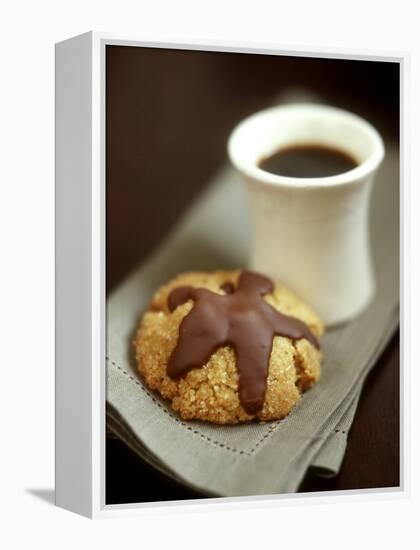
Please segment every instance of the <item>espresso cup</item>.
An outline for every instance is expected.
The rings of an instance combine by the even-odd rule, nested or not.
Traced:
[[[254,230],[249,263],[249,267],[285,284],[313,307],[329,327],[350,320],[363,311],[374,296],[375,284],[370,248],[369,225],[369,205],[374,178],[384,155],[384,146],[380,135],[372,125],[357,115],[337,108],[315,104],[297,104],[270,108],[246,118],[233,130],[228,143],[228,152],[232,163],[242,175],[247,189]],[[326,177],[288,177],[265,171],[258,165],[277,151],[296,146],[320,146],[341,151],[354,159],[356,167],[340,174]]]

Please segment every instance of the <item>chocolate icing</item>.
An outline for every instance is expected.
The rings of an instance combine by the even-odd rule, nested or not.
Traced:
[[[281,314],[263,299],[264,295],[272,292],[274,288],[273,282],[265,276],[244,270],[240,275],[238,287],[236,291],[231,283],[226,283],[221,287],[227,294],[219,295],[207,289],[188,287],[187,286],[175,288],[168,297],[168,306],[170,311],[189,300],[194,300],[194,306],[181,322],[177,344],[170,357],[167,368],[168,377],[176,380],[186,375],[191,369],[203,367],[218,348],[229,345],[234,348],[239,378],[239,399],[245,410],[250,414],[257,414],[263,407],[267,381],[269,361],[274,336],[283,336],[296,340],[304,338],[319,349],[319,342],[306,324],[295,318]]]

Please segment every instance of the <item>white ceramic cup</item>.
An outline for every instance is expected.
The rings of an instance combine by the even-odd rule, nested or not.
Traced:
[[[328,326],[346,321],[357,315],[368,305],[374,294],[375,285],[370,250],[369,225],[369,203],[375,174],[384,156],[383,142],[379,134],[368,122],[356,115],[340,109],[316,104],[295,104],[273,107],[257,113],[242,121],[231,134],[228,145],[229,156],[234,166],[243,174],[248,192],[254,227],[254,237],[250,260],[250,269],[262,272],[283,283],[312,305]],[[322,178],[296,178],[277,175],[258,168],[261,160],[281,149],[294,145],[324,145],[350,154],[358,163],[357,167],[341,174]]]

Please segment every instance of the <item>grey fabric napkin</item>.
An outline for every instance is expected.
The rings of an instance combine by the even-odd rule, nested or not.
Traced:
[[[197,422],[185,422],[172,412],[167,403],[146,387],[136,373],[131,343],[139,318],[157,287],[181,271],[237,268],[246,265],[250,231],[245,193],[237,174],[230,168],[223,169],[156,252],[142,265],[110,296],[107,305],[107,427],[129,445],[135,452],[159,470],[208,495],[235,496],[295,492],[308,468],[313,465],[321,475],[331,476],[338,472],[346,449],[347,434],[353,420],[364,379],[398,326],[399,318],[399,163],[397,147],[388,146],[384,163],[378,175],[372,198],[371,233],[377,283],[377,291],[373,302],[363,314],[349,324],[327,331],[323,339],[324,360],[320,382],[304,395],[296,407],[285,419],[276,422],[235,426],[220,426]]]

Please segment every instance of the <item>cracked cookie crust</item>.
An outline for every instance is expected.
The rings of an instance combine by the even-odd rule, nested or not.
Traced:
[[[245,277],[248,272],[238,271],[219,271],[211,273],[184,273],[157,291],[138,329],[134,344],[138,370],[148,386],[160,392],[163,397],[171,400],[172,407],[184,419],[198,419],[221,424],[232,424],[257,419],[264,421],[282,418],[287,415],[300,398],[301,394],[309,388],[319,379],[320,373],[321,352],[316,344],[323,331],[323,324],[315,313],[289,290],[279,284],[268,286],[260,298],[267,304],[262,309],[273,309],[286,319],[292,318],[301,332],[283,330],[284,335],[273,335],[265,377],[265,389],[258,406],[248,404],[241,393],[240,377],[235,346],[228,343],[215,348],[204,363],[185,370],[182,376],[176,377],[168,375],[168,367],[180,341],[180,331],[183,322],[195,307],[197,296],[193,289],[205,289],[221,297],[226,296],[226,300],[214,300],[227,315],[233,307],[236,312],[232,294],[240,294],[242,286],[248,292]],[[259,345],[257,326],[255,331],[248,331],[246,341],[249,349]],[[182,299],[171,300],[171,295],[176,288]],[[254,277],[270,281],[262,276],[250,273]],[[247,309],[252,313],[252,302]],[[223,324],[223,316],[218,323]],[[208,326],[204,332],[208,336]]]

